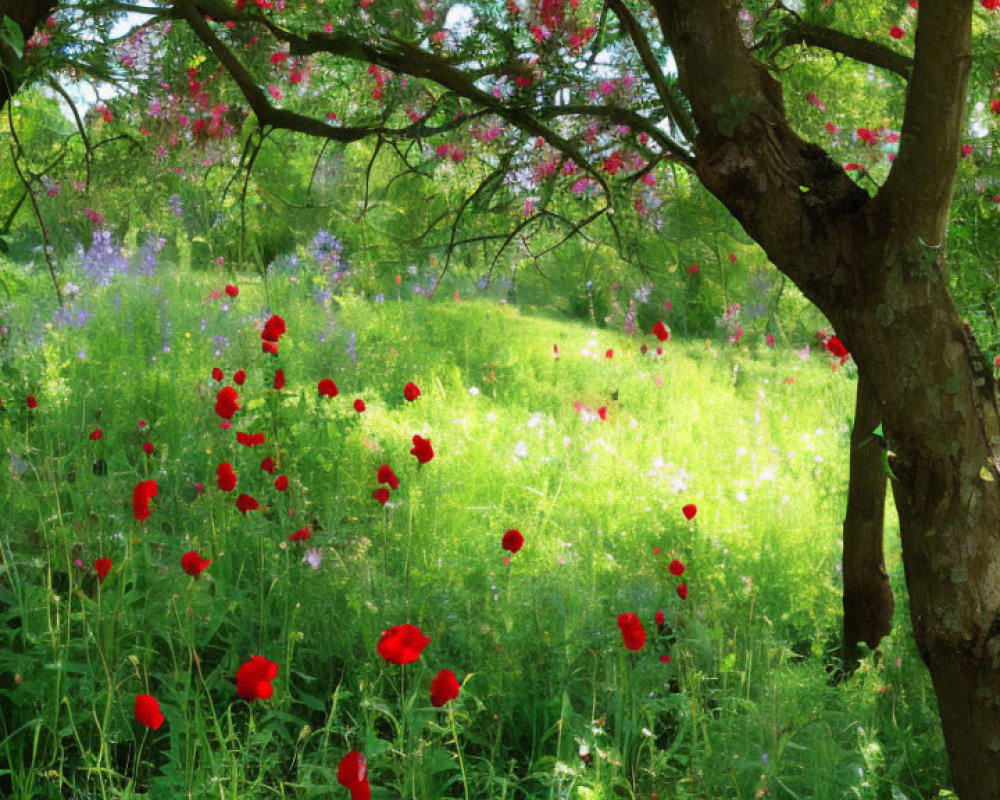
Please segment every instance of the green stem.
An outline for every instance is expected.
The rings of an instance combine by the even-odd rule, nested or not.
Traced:
[[[469,794],[467,777],[462,753],[458,737],[453,707],[449,702],[448,714],[461,772],[464,792],[465,800],[469,800]]]

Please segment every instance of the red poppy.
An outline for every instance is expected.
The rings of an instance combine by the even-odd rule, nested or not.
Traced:
[[[239,292],[239,288],[237,286],[230,284],[226,284],[224,290],[226,294],[230,297],[234,298],[238,296]]]
[[[606,421],[607,419],[607,407],[600,407],[598,410],[598,416],[601,420]]]
[[[893,26],[890,30],[889,34],[891,38],[897,40],[901,40],[905,35],[905,31],[901,28],[897,26]]]
[[[406,623],[389,628],[384,631],[377,646],[377,651],[380,656],[387,661],[394,664],[404,665],[415,661],[420,657],[421,651],[430,643],[430,638],[424,635],[417,626]]]
[[[642,649],[646,642],[646,633],[638,616],[633,613],[624,613],[618,616],[617,623],[621,631],[624,646],[631,651],[636,652]]]
[[[158,487],[155,480],[150,479],[140,482],[134,489],[132,502],[134,515],[137,521],[145,521],[150,515],[149,503],[152,497],[156,496],[158,492]]]
[[[662,654],[659,659],[661,663],[670,663],[672,662],[672,658],[667,654]]]
[[[290,540],[294,542],[299,542],[308,540],[311,536],[311,529],[307,527],[298,530],[290,536]]]
[[[285,374],[283,369],[278,369],[275,373],[274,379],[273,386],[276,391],[280,391],[286,384],[285,379]]]
[[[278,347],[276,343],[268,341],[262,341],[262,352],[268,353],[274,355],[278,355]]]
[[[424,464],[430,461],[435,456],[429,439],[425,439],[417,434],[412,437],[413,447],[410,453],[415,456],[420,464]]]
[[[241,369],[235,372],[233,376],[233,381],[238,385],[242,386],[245,382],[247,376],[245,370]]]
[[[203,571],[212,563],[212,560],[205,559],[196,551],[192,550],[184,554],[181,559],[181,566],[184,572],[197,579]]]
[[[105,579],[110,572],[113,566],[112,559],[105,557],[97,559],[94,564],[94,569],[97,575],[99,582],[103,583]]]
[[[103,436],[103,431],[99,428],[95,428],[89,435],[89,439],[93,441],[97,441],[101,440]]]
[[[653,326],[652,333],[659,341],[664,342],[668,340],[669,336],[669,331],[666,326],[662,321],[659,321]]]
[[[274,488],[279,491],[283,492],[287,490],[289,483],[289,478],[285,475],[279,475],[274,482]]]
[[[373,492],[373,497],[380,503],[384,505],[390,500],[390,491],[386,487],[382,486],[377,489]]]
[[[522,547],[524,542],[524,538],[520,531],[516,529],[510,529],[502,536],[502,549],[516,554]]]
[[[29,395],[26,399],[28,409],[33,410],[37,407],[38,403],[37,398],[33,395]]]
[[[432,681],[430,685],[431,700],[433,707],[440,707],[459,696],[460,689],[460,685],[453,671],[449,669],[442,669]]]
[[[147,420],[143,419],[138,419],[137,421],[137,425],[140,430],[141,430],[147,426],[148,424]]]
[[[662,627],[665,623],[665,612],[661,610],[656,610],[654,617],[654,621],[657,627]]]
[[[224,380],[224,374],[221,368],[216,366],[212,369],[211,373],[212,377],[215,381],[220,382]]]
[[[655,545],[652,547],[652,551],[654,555],[660,555],[662,551],[660,547]]]
[[[686,567],[681,561],[674,559],[670,563],[668,568],[671,574],[678,577],[682,575],[685,571]]]
[[[232,386],[225,386],[218,392],[215,407],[216,413],[224,419],[231,420],[233,416],[240,407],[238,403],[238,393]]]
[[[612,349],[608,349],[605,354],[606,358],[611,360],[614,356],[614,350]]]
[[[233,470],[232,465],[228,462],[221,462],[216,469],[217,481],[219,489],[224,492],[230,492],[237,486],[237,476]]]
[[[688,585],[685,583],[683,583],[678,586],[676,591],[681,600],[686,600],[688,596]]]
[[[338,395],[339,391],[334,381],[329,378],[323,378],[318,383],[318,391],[320,395],[332,398]]]
[[[142,447],[142,451],[148,456],[152,455],[155,451],[155,447],[152,443],[147,441],[143,443]]]
[[[361,398],[358,398],[354,401],[353,406],[354,410],[358,413],[362,413],[366,410],[366,406],[364,402]]]
[[[164,716],[161,711],[158,702],[153,696],[146,694],[141,694],[136,696],[134,707],[134,713],[136,721],[145,726],[153,730],[157,730],[164,722]]]
[[[236,441],[243,446],[252,447],[258,446],[264,444],[266,440],[265,433],[254,433],[236,432]]]
[[[830,336],[823,344],[830,354],[837,358],[845,359],[849,356],[849,352],[840,339],[836,336]]]
[[[357,751],[351,751],[339,761],[337,772],[337,779],[339,783],[350,791],[352,800],[370,800],[371,793],[367,775],[367,766],[365,757]]]
[[[250,511],[259,509],[259,503],[250,495],[244,493],[239,495],[236,501],[237,508],[245,515]]]
[[[195,483],[197,492],[199,495],[204,494],[204,483],[199,481]]]
[[[381,484],[388,484],[393,490],[397,490],[399,487],[399,480],[394,471],[389,465],[383,464],[378,468],[377,475],[377,481]]]
[[[273,687],[271,683],[278,675],[278,665],[261,655],[255,655],[238,669],[236,676],[237,682],[237,692],[240,697],[247,700],[266,700],[273,696]]]
[[[406,400],[413,403],[420,395],[422,393],[415,383],[409,381],[404,387],[403,393]]]
[[[687,504],[682,508],[682,512],[686,519],[690,520],[694,518],[697,513],[697,506],[694,504]]]
[[[261,470],[266,472],[271,475],[275,469],[275,463],[272,457],[267,457],[263,459],[260,466]]]
[[[261,334],[261,337],[264,342],[278,342],[282,336],[286,331],[285,321],[279,315],[272,315],[265,324]]]

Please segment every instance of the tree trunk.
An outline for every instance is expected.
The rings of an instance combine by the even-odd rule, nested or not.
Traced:
[[[5,16],[9,17],[17,23],[25,40],[30,38],[38,25],[46,19],[56,7],[57,0],[0,0],[0,20]],[[24,64],[12,47],[0,40],[0,111],[2,111],[7,102],[18,89],[23,79]]]
[[[894,598],[884,563],[883,546],[884,515],[887,477],[882,464],[883,445],[872,433],[882,421],[881,408],[872,383],[859,372],[854,420],[850,443],[850,472],[847,507],[843,530],[843,629],[842,658],[844,670],[851,672],[857,668],[861,655],[860,642],[875,650],[882,638],[890,632],[894,610]]]

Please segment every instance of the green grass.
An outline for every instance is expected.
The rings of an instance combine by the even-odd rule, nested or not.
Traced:
[[[0,428],[8,462],[0,473],[0,788],[7,797],[295,798],[348,797],[336,780],[337,761],[351,748],[366,753],[374,798],[713,798],[914,798],[935,796],[948,780],[933,694],[908,632],[905,602],[882,661],[868,661],[850,682],[833,686],[829,670],[839,631],[840,544],[854,384],[850,375],[786,350],[750,352],[720,342],[667,342],[662,359],[639,354],[640,340],[496,303],[343,300],[332,314],[311,301],[307,282],[271,281],[269,306],[289,323],[278,360],[262,355],[256,322],[267,304],[262,284],[246,279],[227,313],[204,276],[128,279],[86,294],[92,316],[85,326],[32,334],[49,314],[30,278],[7,312]],[[234,429],[268,432],[265,447],[238,447],[214,414],[215,366],[249,373]],[[383,629],[412,621],[432,639],[419,661],[401,671],[374,652]],[[237,697],[233,680],[239,665],[259,652],[280,665],[273,700],[250,705]],[[445,666],[465,682],[452,708],[469,786],[463,787],[449,714],[429,705],[429,680]],[[244,517],[215,485],[215,466],[231,460],[242,490],[260,499],[262,510]],[[650,638],[638,655],[625,651],[615,620],[623,612],[638,613]],[[157,696],[167,722],[155,733],[135,722],[131,704],[141,691]],[[131,516],[131,489],[146,477],[160,484],[152,516],[140,524]],[[402,483],[385,509],[371,497],[379,464],[392,464]],[[197,582],[180,571],[180,556],[193,548],[214,562]],[[430,438],[437,456],[419,470],[408,450],[414,433]],[[500,537],[511,526],[523,531],[526,546],[504,565]],[[292,487],[279,494],[258,463],[274,456]],[[681,601],[667,564],[684,560],[690,596]],[[890,572],[903,595],[895,529],[889,531]],[[321,376],[335,379],[341,396],[320,402],[315,385]],[[609,409],[607,421],[582,419],[573,402]],[[116,565],[102,586],[90,567],[103,555]],[[424,394],[413,404],[403,401],[402,386],[412,379]],[[286,370],[288,385],[278,395],[270,387],[276,365]],[[287,540],[307,522],[314,533],[305,547]],[[306,546],[319,549],[318,570],[303,562]],[[658,632],[652,615],[662,608],[670,631]],[[687,502],[700,509],[691,523],[680,512]],[[39,396],[36,412],[24,408],[26,394]],[[350,407],[356,396],[368,404],[362,416]],[[139,449],[147,439],[157,448],[149,459]],[[212,336],[229,339],[218,358]],[[354,333],[357,362],[346,351]]]

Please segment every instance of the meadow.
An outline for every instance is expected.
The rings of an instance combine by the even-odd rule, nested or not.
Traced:
[[[662,343],[646,329],[628,336],[536,307],[516,307],[462,286],[425,298],[393,286],[377,299],[317,294],[309,275],[253,276],[159,268],[73,276],[76,299],[57,313],[37,272],[8,264],[0,357],[0,434],[6,463],[0,473],[0,796],[12,798],[365,798],[452,798],[550,800],[781,798],[901,798],[951,796],[933,692],[911,639],[894,517],[888,527],[889,567],[899,602],[893,635],[848,681],[834,680],[840,620],[840,542],[855,382],[851,364],[835,372],[825,351],[671,338]],[[406,666],[383,654],[384,633],[408,623],[430,640]],[[446,668],[457,676],[458,696],[432,705],[431,683]],[[222,387],[235,388],[240,408],[228,420],[218,412]],[[286,322],[272,355],[262,345],[273,314]],[[245,688],[254,655],[277,666]],[[350,752],[365,759],[368,774],[343,779]],[[135,706],[139,694],[153,697],[163,720]],[[135,489],[155,480],[147,512]],[[238,444],[235,432],[264,435],[254,447]],[[222,461],[232,465],[236,488],[223,486]]]

